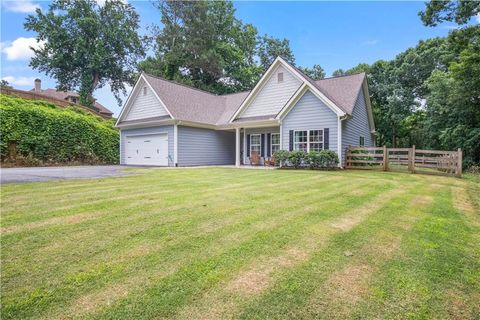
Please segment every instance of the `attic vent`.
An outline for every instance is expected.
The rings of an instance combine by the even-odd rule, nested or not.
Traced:
[[[277,75],[277,81],[278,83],[283,82],[283,72],[279,72]]]
[[[145,87],[147,86],[143,87],[143,94],[146,95],[147,93],[147,87]]]

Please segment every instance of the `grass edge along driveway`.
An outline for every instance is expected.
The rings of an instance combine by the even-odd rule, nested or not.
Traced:
[[[350,171],[323,172],[317,171],[250,170],[225,168],[167,170],[145,169],[134,170],[136,176],[86,180],[72,180],[2,186],[1,219],[1,286],[2,318],[7,319],[55,319],[59,318],[128,319],[174,318],[178,319],[259,318],[455,318],[472,319],[480,313],[480,251],[479,180],[470,176],[465,179],[396,173]]]

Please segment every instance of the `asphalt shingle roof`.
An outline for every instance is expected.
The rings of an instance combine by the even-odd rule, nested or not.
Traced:
[[[217,95],[194,88],[190,87],[144,73],[145,77],[175,119],[179,120],[196,122],[214,125],[226,125],[248,95],[251,91],[247,91],[231,94],[221,95]],[[363,82],[365,77],[365,73],[329,78],[315,81],[310,78],[297,69],[303,77],[325,95],[341,109],[348,114],[351,114]]]

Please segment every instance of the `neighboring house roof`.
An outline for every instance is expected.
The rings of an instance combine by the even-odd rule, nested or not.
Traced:
[[[67,91],[58,91],[55,89],[41,89],[40,91],[33,89],[29,90],[36,93],[36,94],[40,94],[56,99],[63,100],[67,100],[68,97],[78,97],[79,99],[79,94],[75,92]],[[109,116],[113,115],[113,112],[112,112],[101,104],[95,100],[94,104],[94,108],[95,106],[99,111],[101,113],[105,115],[109,115]]]
[[[142,73],[139,80],[143,77],[150,85],[153,90],[175,120],[187,121],[212,125],[225,125],[229,123],[251,92],[247,91],[231,94],[217,95],[191,87],[150,75]],[[341,110],[346,114],[351,115],[358,96],[366,77],[365,73],[360,73],[351,75],[328,78],[315,81],[307,76],[297,68],[287,63],[298,72],[303,79],[329,99]],[[240,119],[236,119],[232,122],[242,122],[274,119],[276,115],[269,116],[255,117]],[[123,116],[121,114],[117,123],[123,122]],[[125,110],[127,106],[123,108]]]

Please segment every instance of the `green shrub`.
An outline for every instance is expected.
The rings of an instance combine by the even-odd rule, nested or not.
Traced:
[[[333,151],[329,150],[323,150],[319,152],[312,151],[308,153],[303,151],[289,151],[281,150],[275,153],[275,157],[276,165],[280,165],[286,167],[292,167],[297,168],[304,167],[308,167],[312,169],[328,169],[337,167],[339,161],[337,153]]]
[[[307,153],[303,151],[290,151],[288,157],[288,163],[295,168],[298,168],[305,164],[305,163],[307,159]]]
[[[18,159],[29,159],[27,163],[36,164],[75,163],[98,164],[114,164],[119,162],[119,132],[114,126],[113,120],[107,120],[83,110],[73,107],[62,109],[48,103],[41,101],[23,99],[4,95],[0,95],[0,128],[1,132],[0,145],[0,154],[2,162],[8,160],[14,162]]]
[[[275,164],[276,166],[280,166],[280,167],[286,164],[286,162],[288,159],[289,151],[285,150],[278,150],[280,151],[275,152],[273,156],[274,156]]]
[[[318,169],[319,168],[334,168],[338,166],[339,160],[338,156],[336,152],[331,150],[323,150],[319,152],[319,159],[320,157]]]

